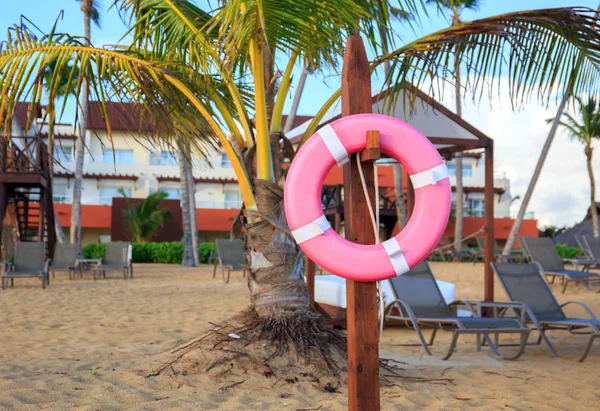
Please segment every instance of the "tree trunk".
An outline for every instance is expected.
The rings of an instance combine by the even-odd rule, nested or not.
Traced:
[[[394,189],[395,199],[395,206],[398,225],[398,229],[400,230],[407,224],[407,215],[406,204],[404,199],[403,182],[402,165],[396,162],[393,166]],[[382,43],[383,52],[388,53],[389,46],[386,28],[380,24],[378,27]],[[388,77],[391,66],[389,59],[384,62],[384,71],[386,82],[389,87],[389,81]]]
[[[53,171],[54,167],[54,128],[53,126],[48,128],[48,147],[47,145],[48,155],[49,173],[51,177],[51,185],[54,180],[54,175]],[[66,238],[63,229],[61,225],[54,207],[53,206],[53,211],[54,215],[56,239],[60,244],[66,243]],[[55,119],[55,114],[54,101],[50,100],[48,103],[48,114],[52,117],[51,122],[54,126]]]
[[[595,184],[595,180],[592,165],[592,158],[593,150],[591,146],[586,146],[585,151],[587,162],[587,167],[590,180],[590,195],[591,201],[590,212],[592,220],[593,232],[594,237],[596,238],[600,237],[600,230],[598,218],[598,213],[595,198],[595,193],[596,189]]]
[[[75,165],[71,216],[70,237],[71,244],[76,244],[81,254],[81,200],[83,180],[84,159],[85,151],[85,141],[87,130],[87,122],[89,114],[88,99],[89,90],[87,81],[83,80],[82,84],[81,97],[80,102],[81,106],[81,110],[79,118],[79,135],[75,145],[76,150],[75,155]],[[85,31],[84,38],[86,45],[90,46],[91,29],[90,25],[91,21],[91,16],[92,0],[83,0],[81,8],[84,14],[84,27]],[[82,67],[83,71],[86,68]]]
[[[178,153],[181,187],[181,205],[183,225],[183,235],[184,251],[183,255],[182,266],[187,267],[192,267],[196,266],[193,253],[192,232],[189,199],[188,180],[189,176],[186,169],[186,161],[187,161],[183,146],[180,145]]]
[[[462,153],[457,153],[455,157],[456,181],[456,210],[455,223],[454,246],[454,250],[458,252],[462,247],[463,225],[464,220],[463,203],[464,194],[463,185],[463,176],[462,172],[463,162]],[[460,56],[458,53],[455,58],[455,91],[456,113],[458,117],[462,117],[462,113],[461,94],[460,90],[461,86],[460,65]],[[456,18],[453,24],[457,24],[460,20]]]
[[[521,203],[520,208],[504,248],[503,251],[503,255],[510,255],[511,251],[513,247],[519,232],[530,200],[540,175],[543,166],[554,138],[567,102],[570,97],[570,87],[567,87],[567,89],[558,108],[556,115],[553,121],[548,135],[541,152],[532,177]]]
[[[196,186],[193,174],[193,169],[191,161],[191,150],[189,144],[187,147],[186,165],[188,189],[190,222],[192,245],[192,251],[194,260],[196,265],[200,264],[199,246],[198,235],[195,194],[196,192]]]
[[[301,73],[297,87],[294,95],[291,108],[285,123],[284,130],[284,134],[289,132],[292,128],[298,111],[299,105],[302,95],[308,73],[308,64],[305,63]]]
[[[282,200],[284,191],[277,184],[264,180],[257,180],[255,182],[255,197],[257,201],[257,211],[249,210],[244,211],[247,220],[252,222],[245,225],[245,245],[250,267],[248,282],[251,295],[251,301],[259,316],[266,321],[275,320],[284,320],[310,312],[310,306],[307,286],[303,279],[304,259],[298,252],[296,245],[290,236],[277,227],[287,227],[285,220]],[[256,218],[263,215],[267,218]]]
[[[264,70],[264,75],[266,107],[268,129],[270,129],[275,103],[276,89],[276,84],[273,82],[275,65],[274,58],[274,50],[269,48],[267,44],[263,42],[262,46],[264,50],[263,56]]]
[[[404,198],[403,185],[403,178],[402,167],[400,163],[394,163],[393,166],[394,188],[395,196],[395,203],[398,225],[398,229],[400,230],[406,225],[407,221],[406,206]]]

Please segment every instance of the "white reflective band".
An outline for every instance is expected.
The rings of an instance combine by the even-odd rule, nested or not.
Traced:
[[[430,185],[434,185],[438,182],[444,179],[449,177],[447,168],[445,164],[441,164],[437,166],[425,171],[418,173],[414,174],[410,176],[413,186],[415,189]]]
[[[390,239],[385,241],[382,244],[386,252],[395,271],[397,276],[401,275],[411,270],[402,252],[402,250],[395,238]]]
[[[331,227],[326,217],[323,215],[312,222],[305,225],[297,229],[292,231],[292,235],[298,244],[304,242],[322,234]]]
[[[317,131],[317,132],[336,161],[338,167],[342,166],[349,161],[349,157],[348,153],[345,148],[335,131],[331,126],[332,125],[327,124]]]

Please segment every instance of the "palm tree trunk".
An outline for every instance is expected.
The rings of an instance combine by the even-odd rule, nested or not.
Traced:
[[[188,195],[188,203],[190,219],[190,223],[192,246],[192,253],[196,265],[200,265],[200,259],[199,252],[196,207],[195,195],[196,191],[196,184],[195,183],[191,161],[191,151],[188,144],[185,165],[187,173]]]
[[[47,145],[48,155],[49,173],[52,179],[51,184],[54,180],[54,175],[53,171],[54,167],[54,127],[55,119],[54,102],[51,98],[48,104],[48,114],[53,117],[50,120],[51,125],[48,129],[48,147]],[[66,238],[63,229],[61,225],[54,207],[53,206],[53,211],[54,215],[56,239],[60,244],[66,243]]]
[[[464,197],[462,169],[463,165],[462,158],[462,153],[457,153],[455,157],[456,181],[456,216],[454,242],[454,250],[458,252],[462,247],[463,223],[464,219],[463,206],[463,197]],[[461,85],[460,66],[460,56],[458,53],[455,58],[455,87],[456,109],[456,113],[458,117],[462,117],[461,93],[460,90]]]
[[[407,213],[404,197],[402,165],[399,163],[394,163],[393,168],[394,188],[396,213],[398,225],[398,229],[401,230],[407,224]],[[382,48],[384,53],[387,53],[389,47],[387,33],[386,29],[383,25],[379,24],[379,31],[382,43]],[[386,78],[385,82],[389,84],[388,76],[390,71],[391,65],[389,59],[384,62],[384,73]]]
[[[284,130],[284,134],[289,132],[292,128],[298,111],[299,105],[303,92],[305,84],[308,74],[308,65],[309,64],[305,63],[300,76],[299,80],[293,99],[291,108],[285,123]]]
[[[598,218],[598,214],[597,207],[595,199],[595,193],[596,189],[595,184],[595,180],[592,165],[592,148],[586,145],[586,151],[587,167],[590,180],[590,192],[591,202],[590,211],[592,220],[593,232],[594,237],[596,238],[600,237],[600,230]]]
[[[189,177],[186,167],[187,158],[184,152],[184,147],[180,145],[178,153],[179,166],[180,170],[181,192],[181,205],[183,225],[183,235],[184,251],[183,255],[182,266],[187,267],[192,267],[196,266],[195,259],[193,254],[192,233],[189,199],[189,185],[188,181]]]
[[[81,106],[79,130],[80,130],[79,137],[76,141],[75,148],[75,165],[71,216],[70,237],[71,244],[76,244],[78,249],[81,250],[81,198],[83,182],[84,157],[85,153],[85,140],[87,132],[87,122],[89,114],[88,99],[89,90],[87,81],[82,81],[81,100],[80,98]],[[92,0],[83,0],[81,8],[84,14],[84,28],[85,32],[84,36],[85,44],[90,46],[91,30],[91,22]]]
[[[556,133],[567,102],[570,97],[570,87],[567,87],[567,90],[564,95],[559,106],[555,117],[553,121],[548,135],[535,168],[534,172],[520,206],[520,208],[504,248],[503,251],[503,255],[510,255],[511,251],[513,247],[519,232],[530,200],[538,180],[543,166]]]
[[[407,217],[406,206],[403,193],[403,178],[402,167],[400,163],[394,163],[393,166],[394,188],[395,196],[395,202],[396,212],[398,224],[398,229],[400,230],[406,225],[407,221]]]

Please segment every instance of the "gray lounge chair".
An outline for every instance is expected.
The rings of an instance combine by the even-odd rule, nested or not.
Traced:
[[[49,269],[54,279],[56,271],[66,271],[69,275],[69,279],[74,279],[77,267],[78,247],[74,244],[60,244],[56,244],[54,255]]]
[[[497,261],[514,261],[516,260],[522,263],[523,259],[523,254],[522,250],[518,249],[512,249],[510,255],[506,256],[503,255],[503,252],[494,240],[494,259]],[[477,237],[476,240],[480,251],[477,256],[479,258],[484,258],[485,246],[485,242],[483,237]]]
[[[106,249],[105,256],[92,270],[94,276],[94,280],[97,280],[99,273],[106,279],[106,272],[116,271],[118,272],[122,272],[125,280],[129,277],[133,278],[130,244],[123,242],[110,242],[106,244]]]
[[[6,289],[8,285],[9,278],[12,286],[14,286],[14,279],[32,277],[42,279],[42,287],[45,289],[48,283],[49,261],[45,256],[45,248],[44,243],[38,242],[17,242],[15,248],[14,264],[7,262],[2,262],[2,271],[0,275],[0,279],[2,283],[2,289]]]
[[[229,283],[231,271],[243,271],[243,276],[245,277],[248,267],[245,253],[240,239],[226,240],[228,239],[217,239],[215,242],[215,263],[213,271],[213,278],[215,278],[217,267],[220,267],[222,278],[225,283]]]
[[[529,237],[525,238],[518,238],[533,263],[538,264],[541,271],[547,276],[552,277],[551,283],[554,283],[556,277],[560,277],[564,285],[562,291],[564,293],[569,283],[572,282],[578,283],[583,281],[588,289],[590,281],[595,282],[599,281],[600,277],[598,274],[577,270],[578,265],[582,265],[587,266],[597,264],[598,260],[582,259],[569,259],[565,260],[574,264],[576,269],[574,270],[565,269],[563,262],[559,255],[551,238],[546,237],[538,238]]]
[[[436,334],[438,330],[446,330],[454,332],[447,354],[442,358],[445,360],[451,357],[455,349],[458,337],[462,334],[476,334],[478,351],[481,347],[480,335],[483,335],[495,354],[506,359],[517,359],[524,351],[530,330],[517,319],[511,318],[482,318],[478,316],[483,308],[488,306],[487,302],[479,302],[477,313],[469,302],[463,301],[456,301],[447,306],[428,264],[424,261],[407,273],[393,278],[390,283],[395,299],[386,306],[385,313],[386,319],[403,322],[406,326],[414,328],[425,351],[428,355],[432,355],[429,346],[433,344]],[[494,343],[490,340],[489,334],[504,334],[515,333],[520,334],[521,340],[520,349],[516,355],[506,357],[501,354]],[[471,310],[473,317],[458,317],[455,310],[460,303]],[[429,342],[426,342],[421,330],[422,327],[434,329]],[[394,308],[398,309],[397,314],[393,313]]]
[[[590,308],[578,301],[572,301],[562,304],[558,303],[544,277],[543,273],[537,264],[517,264],[493,263],[492,266],[505,291],[510,299],[521,306],[525,304],[525,321],[540,333],[536,344],[540,344],[543,340],[554,356],[559,356],[546,335],[545,330],[564,330],[574,334],[589,334],[590,337],[584,352],[579,361],[584,361],[588,355],[595,339],[600,336],[600,322]],[[563,307],[571,304],[576,304],[583,308],[591,318],[587,319],[569,317],[564,313]],[[516,311],[522,309],[517,306]]]

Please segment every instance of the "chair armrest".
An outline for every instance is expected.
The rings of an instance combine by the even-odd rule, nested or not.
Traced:
[[[568,305],[573,304],[579,305],[581,307],[588,313],[593,320],[597,320],[597,318],[593,312],[587,305],[582,302],[578,301],[570,301],[560,305],[561,309],[562,308]]]
[[[477,311],[479,316],[481,316],[483,308],[493,308],[495,309],[500,308],[511,309],[515,310],[520,310],[519,315],[521,323],[525,321],[525,314],[527,310],[526,304],[519,302],[498,302],[484,301],[480,301],[477,305]]]
[[[458,307],[460,305],[464,306],[471,312],[473,316],[478,316],[477,312],[474,307],[472,303],[466,300],[455,300],[449,304],[448,303],[448,307],[452,310],[451,311]]]

